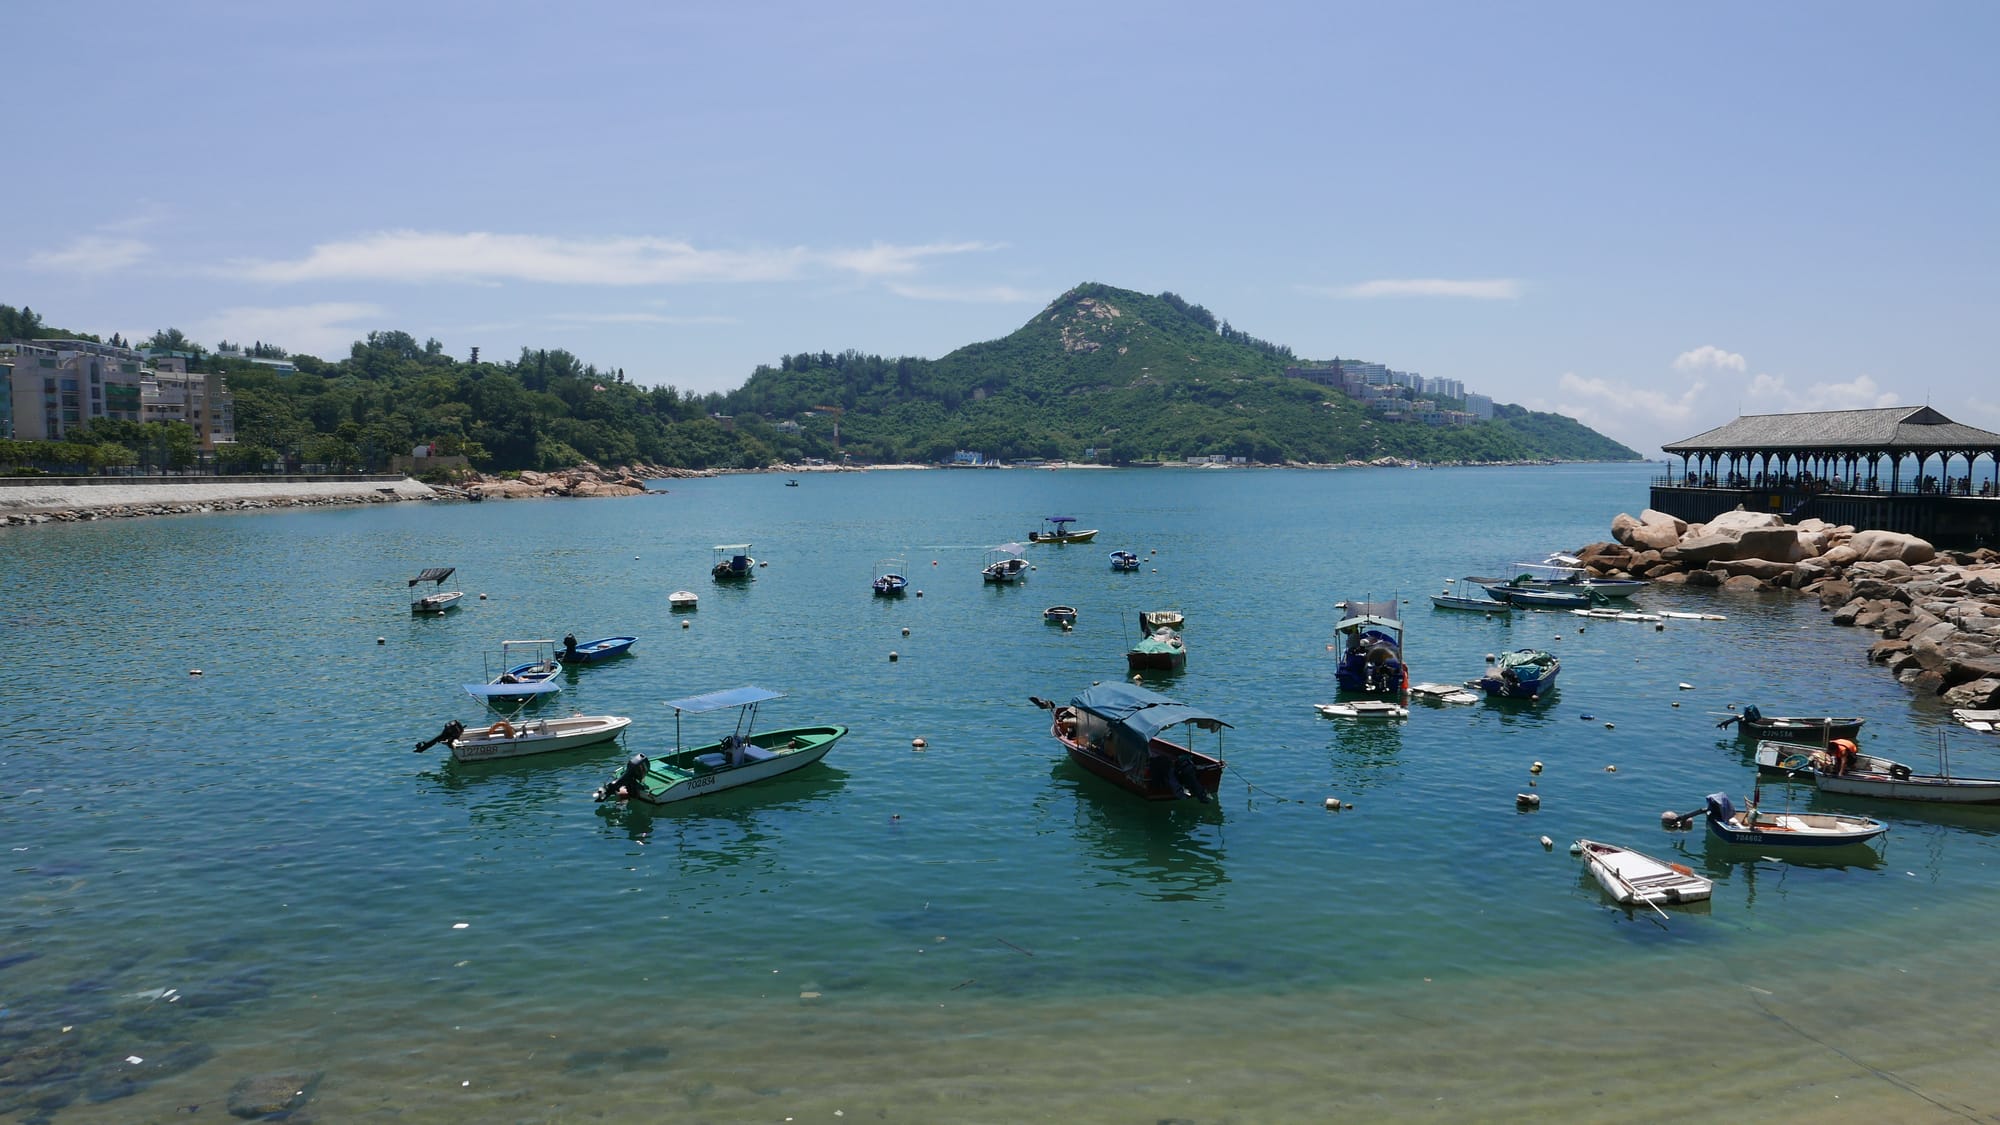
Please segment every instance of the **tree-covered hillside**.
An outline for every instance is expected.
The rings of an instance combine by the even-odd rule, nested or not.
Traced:
[[[290,355],[296,373],[279,373],[246,357],[286,358],[275,343],[211,352],[170,328],[145,343],[189,355],[194,369],[225,371],[235,402],[237,444],[217,451],[224,466],[247,469],[284,463],[378,469],[419,443],[464,456],[483,471],[565,468],[587,459],[607,466],[640,462],[679,468],[753,467],[814,457],[871,462],[942,461],[961,448],[1000,458],[1096,459],[1113,463],[1225,454],[1263,463],[1330,462],[1387,456],[1433,461],[1636,460],[1637,454],[1567,418],[1501,406],[1491,422],[1439,427],[1373,416],[1337,389],[1283,376],[1290,349],[1253,338],[1171,293],[1150,296],[1090,283],[1067,292],[1008,337],[964,347],[935,360],[826,353],[785,356],[727,394],[691,395],[672,387],[643,388],[564,351],[524,349],[513,361],[466,363],[401,331],[372,332],[338,362]],[[0,442],[0,464],[98,468],[150,462],[149,451],[166,451],[175,464],[193,455],[187,441],[151,437],[136,423],[96,424],[63,443]],[[0,305],[0,323],[18,335],[59,335],[28,310]]]

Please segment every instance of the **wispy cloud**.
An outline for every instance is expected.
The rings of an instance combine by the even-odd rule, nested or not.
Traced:
[[[1747,362],[1743,356],[1711,345],[1704,345],[1680,354],[1673,362],[1673,369],[1680,371],[1730,371],[1741,373],[1747,371]]]
[[[926,258],[994,249],[997,244],[970,242],[911,245],[875,244],[865,248],[822,250],[800,247],[729,250],[703,249],[684,241],[654,237],[571,239],[537,235],[478,232],[431,232],[402,230],[319,244],[298,260],[233,261],[224,271],[248,279],[281,283],[330,280],[353,281],[501,283],[522,282],[580,285],[629,286],[705,282],[756,282],[793,280],[818,271],[842,272],[865,278],[911,273]]]
[[[373,304],[353,302],[327,302],[289,307],[227,307],[196,325],[191,335],[210,344],[224,339],[240,343],[260,341],[280,346],[292,352],[336,359],[345,357],[354,341],[373,329],[385,327],[379,323],[386,311]]]
[[[1408,297],[1434,297],[1488,300],[1516,300],[1523,295],[1526,286],[1518,279],[1377,279],[1344,286],[1314,286],[1302,287],[1307,293],[1345,299],[1362,299]]]
[[[1571,401],[1558,409],[1596,427],[1593,418],[1604,421],[1608,424],[1643,419],[1682,424],[1693,418],[1707,385],[1698,379],[1677,394],[1599,378],[1589,378],[1566,372],[1558,378],[1558,391]]]
[[[1865,409],[1901,405],[1902,396],[1879,386],[1871,376],[1863,374],[1845,382],[1817,382],[1800,389],[1793,389],[1785,376],[1759,373],[1745,386],[1746,407],[1753,406],[1759,411],[1768,413]]]
[[[953,287],[949,286],[924,286],[890,282],[886,287],[891,293],[908,299],[926,301],[974,303],[1035,303],[1046,299],[1046,294],[1034,294],[1014,287],[1002,285]]]
[[[77,237],[61,249],[36,252],[29,257],[28,265],[39,269],[85,275],[96,275],[125,269],[149,257],[153,248],[147,243],[135,238],[94,234]]]
[[[561,323],[578,324],[647,324],[670,325],[712,325],[741,323],[738,318],[713,314],[691,315],[679,315],[645,312],[618,312],[614,313],[557,313],[550,316],[551,320]]]

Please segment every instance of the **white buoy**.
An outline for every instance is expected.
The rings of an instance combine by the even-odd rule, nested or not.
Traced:
[[[1138,683],[1142,682],[1142,676],[1135,673],[1131,678],[1132,683]]]
[[[911,745],[914,750],[924,750],[927,746],[927,741],[921,737],[912,738]]]
[[[1674,701],[1670,704],[1674,708],[1678,708],[1680,705],[1678,701]]]
[[[195,677],[199,677],[203,675],[203,670],[199,668],[195,668],[189,670],[189,675]]]
[[[379,645],[385,644],[385,638],[378,636],[376,643]]]
[[[691,623],[685,620],[681,621],[681,628],[685,630],[689,629]]]
[[[893,650],[888,655],[889,662],[898,662],[899,658],[899,654]]]
[[[1604,767],[1606,773],[1613,773],[1617,772],[1617,765],[1608,765]]]
[[[1671,829],[1677,826],[1680,820],[1679,814],[1672,810],[1667,810],[1660,813],[1660,818],[1663,828]]]
[[[1485,661],[1488,663],[1493,663],[1496,659],[1494,654],[1488,653],[1485,657]]]
[[[1686,682],[1682,682],[1678,684],[1678,690],[1684,691],[1693,690],[1693,685]]]
[[[901,630],[901,635],[906,637],[910,635],[910,631],[908,627],[903,627]]]
[[[487,600],[487,594],[483,592],[479,594],[479,600]]]
[[[1524,809],[1535,809],[1540,806],[1541,800],[1538,794],[1520,793],[1516,796],[1517,807]]]
[[[1552,850],[1553,842],[1550,837],[1543,835],[1539,841],[1545,850]]]
[[[1544,764],[1538,760],[1532,763],[1530,767],[1530,773],[1539,775],[1544,770]]]
[[[1615,729],[1615,723],[1607,721],[1604,724],[1605,729]]]
[[[1574,842],[1570,845],[1569,852],[1573,855],[1579,855],[1583,852],[1580,843]]]
[[[1341,801],[1335,797],[1330,797],[1325,799],[1324,804],[1324,808],[1329,811],[1340,811],[1341,807]]]
[[[924,595],[923,591],[920,589],[916,591],[916,597],[921,599]]]

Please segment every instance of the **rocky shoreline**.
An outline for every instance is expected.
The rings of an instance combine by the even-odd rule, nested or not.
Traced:
[[[1661,585],[1682,585],[1736,591],[1783,591],[1816,598],[1835,624],[1864,628],[1880,636],[1867,653],[1919,695],[1940,697],[1951,708],[1984,709],[2000,706],[2000,553],[1986,547],[1972,552],[1940,552],[1921,538],[1893,532],[1861,530],[1810,519],[1791,525],[1775,514],[1736,510],[1699,525],[1648,508],[1637,517],[1622,513],[1611,523],[1612,542],[1593,543],[1575,554],[1596,575],[1641,577]]]

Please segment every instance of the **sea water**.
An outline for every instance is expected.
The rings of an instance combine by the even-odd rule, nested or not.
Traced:
[[[8,849],[0,922],[0,1121],[220,1120],[239,1079],[299,1073],[312,1121],[1316,1121],[1342,1117],[1609,1120],[1703,1111],[1752,1120],[1948,1120],[2000,1111],[1989,1050],[1998,813],[1843,802],[1770,783],[1765,806],[1862,811],[1891,823],[1882,848],[1829,860],[1723,847],[1658,819],[1755,786],[1747,742],[1714,724],[1746,703],[1773,713],[1864,713],[1864,750],[1929,765],[1948,718],[1863,659],[1867,635],[1830,626],[1812,598],[1661,588],[1633,606],[1725,614],[1727,621],[1613,622],[1539,611],[1497,618],[1430,607],[1446,583],[1605,538],[1611,516],[1646,506],[1643,465],[1499,469],[870,472],[677,480],[643,499],[380,506],[55,525],[0,534],[0,637],[13,661],[0,710],[0,840]],[[1067,764],[1030,696],[1058,700],[1125,672],[1141,609],[1185,612],[1188,669],[1146,683],[1224,718],[1229,771],[1216,804],[1150,805]],[[591,801],[625,756],[674,746],[673,699],[745,683],[783,691],[758,726],[846,724],[851,730],[819,766],[681,807],[646,810]],[[530,759],[464,765],[410,749],[446,722],[489,719],[463,691],[503,640],[637,635],[630,658],[569,670],[552,711],[631,715],[623,743]],[[1400,600],[1413,680],[1465,681],[1508,648],[1548,648],[1564,660],[1558,689],[1538,704],[1416,705],[1403,724],[1327,721],[1337,601]],[[1659,914],[1612,907],[1567,850],[1581,836],[1632,846],[1715,879],[1711,905]],[[465,608],[437,619],[409,615],[409,576],[450,565]],[[711,583],[712,546],[749,541],[761,565],[748,584]],[[1035,568],[1019,587],[981,583],[988,550],[1018,542]],[[1050,514],[1102,529],[1091,545],[1025,545]],[[2000,776],[1995,741],[1959,733],[1954,768]],[[877,562],[906,560],[910,594],[871,597]],[[686,717],[679,738],[713,739],[734,716]],[[1074,630],[1043,623],[1050,604],[1078,607]],[[1138,552],[1140,572],[1110,571],[1113,548]],[[695,613],[668,611],[677,588],[701,595]]]

